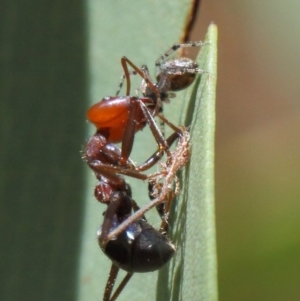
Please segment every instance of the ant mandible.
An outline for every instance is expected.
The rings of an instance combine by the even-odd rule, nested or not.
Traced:
[[[97,200],[108,205],[101,230],[99,234],[99,243],[102,250],[113,262],[109,278],[107,283],[103,300],[115,300],[134,272],[146,272],[159,269],[174,255],[175,247],[165,235],[167,222],[167,217],[165,217],[159,231],[156,230],[146,222],[143,214],[151,208],[141,211],[131,197],[131,188],[119,174],[127,175],[144,180],[148,179],[147,175],[140,173],[155,164],[162,156],[165,151],[171,159],[170,145],[185,132],[174,126],[162,117],[163,121],[167,122],[175,131],[166,141],[152,118],[161,110],[161,98],[165,92],[162,87],[166,88],[166,84],[159,84],[153,84],[150,78],[149,73],[136,67],[129,59],[123,57],[121,61],[127,81],[126,97],[108,97],[91,107],[88,112],[88,119],[97,126],[97,132],[87,143],[85,154],[85,159],[98,178],[99,182],[95,189],[95,195]],[[142,165],[136,167],[129,157],[132,149],[135,133],[143,127],[148,124],[158,144],[158,150]],[[145,86],[144,97],[133,97],[129,95],[130,89],[130,75],[127,64],[142,77]],[[119,268],[124,269],[128,273],[111,299],[112,290]],[[174,77],[170,79],[165,71],[161,71],[161,77],[165,83],[168,79],[171,83]],[[174,172],[185,164],[180,165],[173,165],[170,179],[174,176]],[[170,191],[166,187],[159,202],[161,203]],[[144,246],[139,242],[147,237],[151,244]],[[184,77],[189,70],[185,67],[181,71]],[[121,150],[112,143],[122,142]],[[170,74],[178,74],[171,68]],[[132,214],[132,210],[137,211],[138,215]],[[168,57],[170,50],[163,57]],[[169,86],[168,90],[174,89]]]

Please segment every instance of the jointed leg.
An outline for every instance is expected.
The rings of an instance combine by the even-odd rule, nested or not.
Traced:
[[[103,298],[103,301],[108,301],[112,300],[110,298],[116,279],[119,271],[119,269],[116,265],[112,264],[108,279],[106,285]]]
[[[175,195],[179,193],[179,183],[176,177],[176,172],[184,166],[185,166],[190,156],[189,134],[187,130],[182,126],[182,135],[179,136],[179,142],[177,146],[170,156],[165,164],[161,163],[162,170],[148,177],[154,184],[158,183],[160,179],[163,179],[161,187],[158,196],[152,201],[148,204],[131,215],[116,228],[109,233],[106,239],[108,241],[122,232],[131,224],[137,220],[143,217],[144,214],[152,208],[162,203],[164,203],[169,193],[172,192],[172,184],[175,180]]]
[[[154,117],[158,112],[162,105],[161,101],[160,94],[157,88],[153,83],[149,75],[149,73],[145,72],[144,72],[130,61],[127,57],[122,57],[121,62],[121,63],[123,67],[127,85],[126,90],[126,95],[128,95],[129,97],[131,85],[130,78],[130,73],[128,67],[128,65],[138,74],[145,80],[146,85],[150,85],[149,86],[153,91],[156,96],[156,106],[154,110],[153,115]]]
[[[115,301],[122,291],[128,282],[131,278],[133,274],[128,272],[120,284],[117,289],[114,293],[112,297],[109,301]]]
[[[116,92],[116,96],[119,96],[121,90],[124,84],[125,78],[126,78],[125,73],[121,76],[121,78],[118,87],[117,91]],[[149,70],[148,69],[146,65],[143,65],[141,68],[141,70],[144,74],[146,79],[147,77],[149,81],[153,82],[150,76]],[[140,91],[145,95],[145,91],[147,84],[146,86],[144,81],[137,90]],[[129,76],[134,76],[138,74],[136,71],[133,70],[129,72]]]
[[[159,129],[152,115],[148,109],[142,101],[138,99],[133,99],[130,108],[130,112],[127,124],[124,133],[122,141],[121,159],[119,163],[124,164],[127,162],[131,152],[134,140],[135,135],[134,131],[135,125],[135,116],[139,105],[142,111],[148,125],[158,145],[158,154],[156,155],[160,159],[165,151],[168,157],[171,155],[169,148],[170,146],[170,142],[166,141],[163,135]],[[174,125],[161,115],[159,114],[159,118],[164,122],[170,126],[173,130],[180,134],[180,129]],[[145,163],[152,160],[154,158],[150,157],[143,165],[142,169],[138,168],[135,170],[145,170],[149,168],[158,161],[158,159],[153,163]]]

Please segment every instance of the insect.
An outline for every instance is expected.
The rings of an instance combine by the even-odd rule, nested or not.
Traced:
[[[95,196],[98,201],[107,205],[102,226],[98,233],[99,244],[104,253],[112,260],[112,266],[105,290],[103,301],[112,301],[116,299],[134,272],[147,272],[159,269],[172,257],[175,251],[175,247],[170,241],[166,234],[168,223],[168,217],[170,205],[173,195],[171,188],[172,181],[178,182],[176,176],[176,171],[186,164],[189,157],[188,131],[183,127],[176,127],[159,113],[162,109],[162,101],[168,101],[170,93],[188,87],[194,79],[195,74],[200,72],[196,64],[189,59],[165,61],[168,56],[178,48],[200,46],[200,42],[185,44],[176,44],[156,61],[156,65],[158,72],[156,85],[152,81],[147,67],[138,68],[131,61],[124,56],[121,60],[126,81],[126,96],[122,97],[118,95],[123,83],[119,84],[119,89],[116,97],[107,97],[90,108],[87,114],[89,121],[96,125],[97,131],[89,140],[86,146],[84,158],[89,166],[94,172],[99,182],[95,189]],[[158,145],[157,151],[142,164],[137,167],[130,158],[136,132],[142,129],[148,124]],[[127,175],[138,179],[151,181],[151,190],[156,190],[156,194],[151,203],[141,209],[132,198],[130,187],[121,175]],[[154,206],[160,206],[159,211],[162,217],[161,227],[157,230],[147,223],[144,214]],[[133,69],[133,74],[138,74],[142,77],[141,90],[144,96],[130,96],[131,83],[129,67]],[[161,120],[169,125],[175,131],[166,140],[152,117],[158,116]],[[158,162],[164,154],[168,155],[166,163],[161,163],[161,171],[149,176],[143,173]],[[128,272],[112,297],[113,286],[120,268]],[[170,147],[178,139],[179,143],[174,152],[171,152]],[[145,246],[140,242],[146,239],[150,243]],[[121,142],[121,149],[116,146],[117,142]]]

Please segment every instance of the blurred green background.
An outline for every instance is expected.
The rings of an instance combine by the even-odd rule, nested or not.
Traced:
[[[0,280],[0,299],[4,301],[27,300],[75,300],[77,281],[76,276],[82,218],[84,178],[84,167],[80,159],[79,151],[85,138],[85,122],[83,116],[87,103],[87,80],[86,53],[87,45],[84,6],[81,0],[63,1],[40,1],[36,0],[20,1],[1,1],[0,8],[0,155]]]
[[[80,250],[86,169],[80,158],[79,152],[88,136],[85,121],[85,110],[89,102],[114,93],[121,70],[118,62],[122,55],[133,57],[138,65],[151,62],[179,38],[185,15],[176,5],[176,1],[166,1],[163,9],[159,1],[135,1],[123,6],[121,1],[42,1],[32,0],[2,1],[0,8],[1,51],[0,80],[0,219],[1,236],[0,267],[0,300],[76,300],[78,254]],[[209,22],[215,21],[219,29],[219,58],[217,104],[216,159],[216,196],[217,230],[220,300],[300,300],[300,217],[299,186],[300,170],[299,155],[300,143],[299,26],[300,1],[231,1],[203,0],[192,40],[203,40]],[[89,63],[92,56],[100,58],[99,68],[90,68]],[[124,30],[128,22],[136,28],[132,31]],[[91,184],[89,188],[89,202],[93,202]],[[99,267],[101,273],[106,277],[106,267]],[[92,10],[96,2],[100,4],[99,10]],[[98,222],[91,221],[96,232]],[[90,32],[96,26],[100,26],[97,31]],[[181,1],[181,5],[187,5],[188,1]]]
[[[203,35],[207,23],[214,21],[219,27],[219,54],[217,100],[216,163],[216,202],[220,300],[300,300],[300,155],[300,58],[299,17],[300,1],[228,1],[204,0],[201,9],[193,39],[200,39]]]

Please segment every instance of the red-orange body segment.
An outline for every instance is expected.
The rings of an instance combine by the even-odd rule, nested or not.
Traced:
[[[121,142],[128,119],[129,114],[131,107],[132,101],[138,101],[138,99],[134,97],[126,96],[128,97],[108,97],[90,107],[87,113],[88,120],[96,126],[99,133],[106,137],[108,142],[116,143]],[[146,125],[146,121],[138,103],[137,104],[137,111],[135,119],[136,124],[135,128],[135,132],[139,131]],[[154,105],[153,100],[149,98],[139,98],[139,100],[146,104],[150,110]]]

